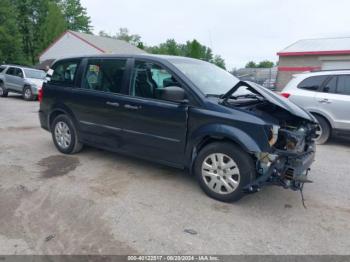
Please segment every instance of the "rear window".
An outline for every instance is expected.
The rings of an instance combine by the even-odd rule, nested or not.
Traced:
[[[308,78],[307,78],[301,82],[298,86],[298,88],[313,91],[319,91],[320,89],[320,88],[324,82],[329,76],[313,76]]]
[[[1,67],[0,65],[0,73],[2,73],[5,69],[7,67]]]
[[[350,77],[349,75],[346,75],[342,76],[338,76],[338,80],[337,93],[339,94],[350,95]]]
[[[27,78],[38,79],[44,79],[46,75],[47,74],[43,71],[39,70],[28,69],[24,69],[25,75]]]

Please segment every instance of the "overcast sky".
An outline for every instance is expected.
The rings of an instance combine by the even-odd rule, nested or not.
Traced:
[[[228,69],[241,67],[251,60],[258,61],[266,59],[277,61],[276,53],[287,46],[300,39],[307,38],[350,36],[350,0],[344,0],[212,0],[81,0],[82,4],[86,7],[91,18],[95,34],[101,30],[113,34],[121,27],[127,27],[131,33],[139,34],[146,45],[156,45],[172,37],[179,42],[195,39],[212,48],[215,54],[219,54],[225,59]]]

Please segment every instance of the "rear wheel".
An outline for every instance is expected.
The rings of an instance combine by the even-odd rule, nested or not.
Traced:
[[[0,97],[7,97],[8,96],[8,92],[4,86],[4,85],[1,81],[0,86]]]
[[[318,144],[325,144],[329,139],[331,135],[331,129],[330,125],[327,120],[323,117],[321,116],[315,115],[315,117],[318,121],[319,125],[316,131],[316,137],[315,142]]]
[[[231,202],[236,201],[243,197],[244,193],[243,191],[244,187],[254,180],[256,175],[254,162],[251,156],[237,146],[231,143],[217,142],[208,145],[200,151],[195,163],[195,175],[203,191],[209,196],[215,199],[226,202]]]
[[[64,115],[58,115],[54,120],[51,127],[52,137],[55,145],[58,150],[62,153],[67,154],[72,154],[77,153],[82,150],[83,145],[79,141],[78,134],[76,129],[72,121],[68,116]]]
[[[23,92],[23,96],[24,100],[29,101],[30,101],[34,100],[35,96],[33,94],[31,87],[27,86],[25,88],[24,86]]]

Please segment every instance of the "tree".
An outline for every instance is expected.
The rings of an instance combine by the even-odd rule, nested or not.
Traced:
[[[25,61],[22,50],[22,45],[21,38],[18,25],[17,20],[18,15],[10,0],[1,0],[0,17],[0,63],[25,63]]]
[[[67,25],[63,15],[58,5],[54,2],[49,2],[47,13],[47,15],[40,27],[40,36],[41,40],[37,47],[39,52],[40,52],[46,48],[60,35],[67,29]]]
[[[272,68],[274,65],[274,63],[270,61],[266,60],[263,60],[265,61],[261,61],[258,65],[258,68]]]
[[[36,62],[38,51],[38,44],[41,38],[40,35],[40,26],[46,18],[48,8],[48,4],[49,0],[12,0],[13,5],[16,9],[17,15],[17,23],[19,27],[19,31],[21,35],[21,39],[23,47],[23,52],[26,59],[29,63],[33,64]]]
[[[141,39],[140,35],[136,34],[130,34],[127,28],[120,28],[118,33],[116,34],[115,38],[121,40],[125,41],[136,46],[140,44],[141,40]]]
[[[272,68],[274,65],[274,63],[270,61],[266,60],[264,60],[258,63],[253,62],[255,61],[251,61],[246,64],[245,68]]]
[[[92,28],[91,23],[91,18],[87,15],[87,11],[86,8],[82,7],[80,0],[58,0],[58,3],[63,13],[65,20],[67,24],[67,28],[70,30],[88,33],[91,33]]]
[[[247,63],[245,67],[246,68],[257,68],[257,64],[253,61],[251,61]]]
[[[211,62],[216,65],[224,69],[226,69],[225,62],[223,58],[219,55],[215,55],[214,59]]]

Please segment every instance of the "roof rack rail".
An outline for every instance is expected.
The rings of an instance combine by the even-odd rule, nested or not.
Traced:
[[[346,69],[334,69],[320,70],[318,69],[312,70],[309,72],[320,72],[335,71],[350,71],[350,68]]]

